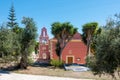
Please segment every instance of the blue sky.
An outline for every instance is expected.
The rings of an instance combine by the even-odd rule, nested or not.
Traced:
[[[23,16],[28,17],[29,17],[33,18],[37,25],[38,29],[38,35],[40,35],[42,26],[43,27],[46,27],[48,32],[48,36],[49,34],[50,38],[52,38],[51,29],[51,25],[52,23],[57,21],[62,22],[70,22],[76,27],[77,27],[79,32],[82,33],[82,25],[89,22],[94,22],[94,21],[98,22],[100,26],[105,25],[107,18],[111,17],[116,13],[120,13],[120,0],[0,0],[0,24],[7,22],[8,21],[7,17],[8,19],[9,12],[12,2],[14,3],[15,10],[17,21],[22,28],[21,21]]]

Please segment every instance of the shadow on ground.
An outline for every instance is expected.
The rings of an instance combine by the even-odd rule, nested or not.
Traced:
[[[52,65],[49,63],[42,63],[36,62],[31,65],[34,67],[50,67]]]
[[[8,71],[0,70],[0,75],[1,73],[4,74],[10,74],[10,72]]]

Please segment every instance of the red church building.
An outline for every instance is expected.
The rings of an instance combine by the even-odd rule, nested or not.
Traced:
[[[85,64],[86,62],[85,61],[87,50],[87,48],[85,44],[83,43],[80,33],[76,33],[73,37],[71,41],[67,44],[62,53],[62,61],[63,59],[64,63],[69,64],[74,63],[81,64]],[[58,59],[58,55],[57,57],[55,49],[57,48],[55,48],[57,40],[53,38],[53,39],[50,40],[50,58],[53,59]]]
[[[80,64],[85,64],[86,62],[85,60],[87,52],[87,48],[83,41],[82,40],[81,34],[80,33],[76,33],[68,44],[67,44],[62,53],[62,57],[61,57],[64,62],[64,63],[69,64],[75,63]],[[56,50],[55,52],[56,46],[56,44],[57,40],[55,38],[51,39],[48,41],[49,38],[47,34],[46,28],[43,28],[42,31],[40,38],[39,54],[39,58],[44,60],[53,59],[58,59],[58,56],[56,54]],[[44,42],[45,44],[45,45],[43,44]],[[42,49],[45,48],[47,49]],[[43,39],[43,43],[42,41]]]

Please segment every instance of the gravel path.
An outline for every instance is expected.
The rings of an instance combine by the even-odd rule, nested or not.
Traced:
[[[33,75],[22,74],[10,73],[0,73],[0,80],[93,80],[91,79],[81,79],[67,78],[59,77],[47,76]]]

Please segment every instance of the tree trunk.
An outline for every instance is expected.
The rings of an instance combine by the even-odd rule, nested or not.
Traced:
[[[22,69],[27,69],[28,64],[27,59],[28,61],[27,57],[27,53],[28,55],[27,51],[28,53],[27,48],[25,48],[22,54],[19,67]]]
[[[59,63],[61,60],[61,56],[59,56]]]
[[[20,69],[27,69],[27,62],[26,58],[22,57],[20,61]]]
[[[59,52],[59,56],[57,57],[59,57],[59,61],[62,61],[62,53],[64,49],[69,41],[66,42],[66,39],[58,39],[58,42],[56,43],[59,43],[59,48],[60,46],[59,50],[60,48]],[[72,38],[71,37],[71,39],[72,39]],[[69,38],[69,40],[70,40],[70,39]]]
[[[62,50],[61,48],[59,55],[60,53],[59,58],[59,63],[62,59]]]
[[[87,39],[87,56],[90,57],[91,55],[90,47],[91,41],[91,34]]]
[[[87,55],[90,56],[91,55],[90,50],[90,41],[87,46]]]
[[[23,59],[25,58],[21,58],[20,63],[20,69],[27,69],[27,64],[25,60]]]

